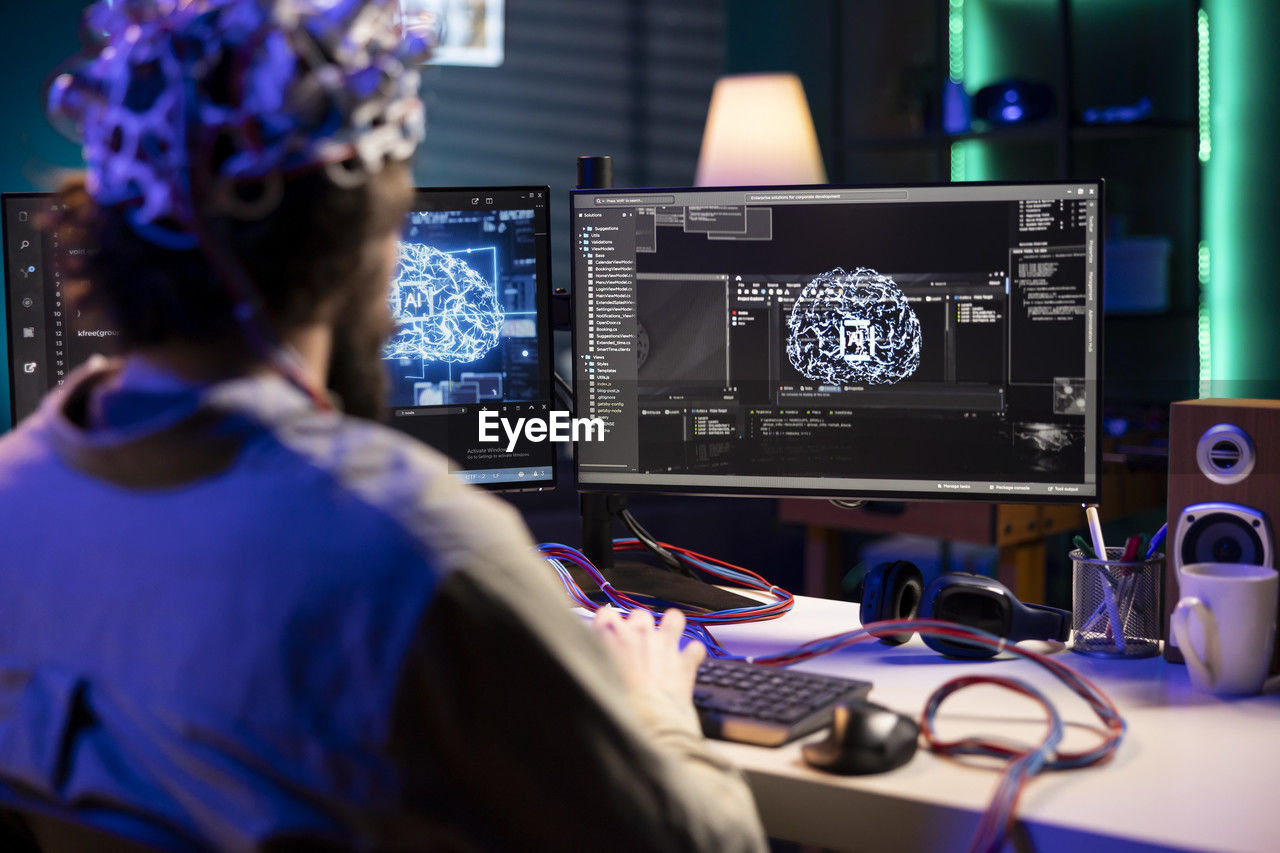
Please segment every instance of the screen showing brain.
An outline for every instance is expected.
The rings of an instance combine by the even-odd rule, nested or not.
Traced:
[[[816,277],[801,290],[788,319],[787,356],[796,370],[810,380],[834,384],[894,384],[913,375],[920,365],[921,323],[893,278],[861,266],[850,273],[839,267]]]
[[[503,311],[496,298],[495,286],[459,257],[420,243],[402,242],[397,272],[389,295],[390,308],[398,329],[384,350],[384,357],[467,363],[480,359],[497,345],[504,320]]]

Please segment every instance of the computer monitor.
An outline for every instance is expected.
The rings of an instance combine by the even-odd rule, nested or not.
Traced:
[[[495,490],[540,489],[555,486],[555,444],[530,441],[524,432],[509,451],[507,442],[480,442],[479,414],[486,409],[505,418],[546,417],[553,406],[549,214],[550,192],[547,186],[418,189],[407,220],[390,299],[397,328],[383,352],[391,388],[390,424],[445,452],[458,466],[456,473],[463,480]]]
[[[571,199],[574,300],[575,394],[579,416],[605,419],[605,439],[576,446],[576,480],[583,491],[620,492],[651,491],[892,499],[969,499],[1006,502],[1079,501],[1098,497],[1101,354],[1101,181],[855,187],[819,186],[575,191]]]
[[[555,451],[549,443],[531,443],[522,435],[515,447],[478,442],[478,412],[487,408],[501,413],[546,414],[552,404],[552,364],[550,314],[549,192],[547,186],[416,189],[413,208],[407,216],[390,302],[398,327],[383,353],[390,384],[388,423],[441,450],[454,461],[458,478],[487,488],[508,490],[550,488],[555,483]],[[5,193],[0,203],[3,222],[11,414],[13,424],[33,411],[47,391],[63,382],[68,373],[94,353],[113,354],[119,350],[117,331],[67,305],[61,262],[75,248],[59,246],[55,235],[43,233],[39,226],[57,200],[49,193]]]

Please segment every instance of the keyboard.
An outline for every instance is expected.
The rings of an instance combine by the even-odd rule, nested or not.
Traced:
[[[694,702],[705,736],[712,738],[766,746],[777,746],[830,724],[835,705],[863,700],[873,686],[868,682],[819,675],[783,668],[753,664],[738,660],[708,659],[700,665],[694,690]]]

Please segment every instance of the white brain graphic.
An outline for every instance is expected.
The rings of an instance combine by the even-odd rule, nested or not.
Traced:
[[[427,245],[403,242],[400,247],[399,263],[389,296],[390,308],[398,329],[384,349],[384,358],[406,357],[431,361],[466,363],[478,360],[497,345],[505,316],[495,296],[495,287],[463,260]]]
[[[808,379],[831,384],[894,384],[912,375],[919,367],[922,336],[919,320],[902,291],[892,279],[871,269],[858,267],[851,273],[839,267],[816,277],[802,289],[788,319],[787,355],[794,368]]]

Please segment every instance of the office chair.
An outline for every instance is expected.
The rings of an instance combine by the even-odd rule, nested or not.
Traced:
[[[166,850],[198,851],[206,848],[188,838],[170,834],[166,836],[153,836],[154,843],[143,843],[112,832],[39,811],[27,812],[0,805],[0,851],[7,853],[103,853],[154,853]],[[259,848],[264,853],[341,853],[351,848],[346,845],[330,840],[324,840],[301,834],[282,833],[263,841]],[[157,827],[149,826],[152,831],[157,831]]]
[[[0,850],[22,853],[94,853],[108,850],[118,853],[153,853],[157,848],[128,839],[111,832],[40,812],[21,812],[12,808],[0,806]]]
[[[18,813],[6,808],[0,807],[0,849],[17,853],[38,853],[39,847],[34,837],[31,833],[26,823]]]

